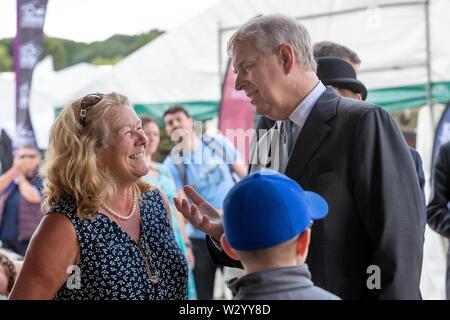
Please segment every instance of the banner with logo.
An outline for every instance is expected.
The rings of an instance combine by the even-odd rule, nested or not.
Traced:
[[[231,60],[231,58],[228,63],[222,90],[222,97],[220,105],[219,118],[219,130],[230,140],[240,153],[245,163],[249,163],[249,157],[250,143],[254,132],[255,108],[251,105],[250,100],[245,94],[244,91],[236,91],[234,88],[236,79],[236,75],[233,71]]]
[[[433,148],[432,159],[432,166],[434,167],[435,162],[437,159],[438,153],[441,146],[446,143],[450,141],[450,105],[447,105],[445,110],[442,115],[435,133]]]
[[[29,111],[30,91],[33,71],[40,57],[42,50],[43,28],[46,12],[47,0],[17,0],[17,32],[14,47],[14,63],[16,78],[16,145],[36,145],[35,137]]]

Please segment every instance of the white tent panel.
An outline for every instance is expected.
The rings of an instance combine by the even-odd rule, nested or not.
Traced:
[[[53,69],[51,58],[45,58],[37,65],[33,74],[33,78],[30,99],[30,115],[36,138],[39,147],[45,149],[48,144],[48,137],[51,126],[55,117],[55,108],[68,102],[68,100],[79,87],[91,82],[102,74],[110,70],[110,66],[105,67],[101,67],[85,63],[81,63],[56,72]],[[3,110],[0,119],[0,127],[6,130],[8,134],[14,141],[15,135],[15,77],[14,73],[0,73],[0,96],[2,100],[1,110]]]
[[[15,88],[15,80],[14,73],[0,73],[0,95],[1,99],[0,110],[0,129],[4,129],[8,134],[12,138],[15,134],[15,96],[14,92]]]
[[[432,0],[430,6],[430,26],[431,40],[430,38],[431,46],[431,74],[433,82],[449,81],[450,77],[450,43],[448,40],[448,35],[450,28],[450,19],[448,19],[448,14],[450,11],[450,1],[446,0]]]
[[[425,0],[388,0],[384,1],[362,0],[341,1],[337,0],[306,0],[302,1],[282,0],[227,0],[218,3],[173,31],[166,33],[129,56],[113,68],[112,72],[90,83],[76,93],[95,91],[101,84],[108,83],[110,90],[119,90],[138,103],[159,103],[175,101],[219,101],[222,75],[219,75],[219,58],[222,62],[221,69],[223,74],[227,63],[226,43],[234,28],[259,14],[282,13],[298,18],[309,29],[313,42],[328,40],[344,44],[358,53],[362,60],[360,79],[365,82],[369,89],[420,84],[427,82],[426,62],[427,58],[425,8]],[[450,45],[441,40],[445,38],[445,31],[450,29],[450,21],[443,16],[450,8],[450,1],[432,0],[430,6],[432,74],[432,80],[444,80],[448,79],[450,49]],[[222,32],[221,49],[219,53],[219,28],[231,28],[232,30]],[[105,80],[111,77],[116,80],[112,81]]]

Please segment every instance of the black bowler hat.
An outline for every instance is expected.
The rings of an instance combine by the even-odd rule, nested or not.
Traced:
[[[328,85],[335,86],[341,88],[350,90],[355,93],[359,93],[362,95],[362,99],[365,100],[367,96],[367,89],[361,81],[357,80],[355,71],[351,64],[346,61],[345,60],[333,57],[321,57],[317,59],[318,68],[317,66],[317,75],[323,84]]]

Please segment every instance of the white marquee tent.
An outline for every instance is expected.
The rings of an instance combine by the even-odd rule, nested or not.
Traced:
[[[427,81],[433,82],[433,97],[435,102],[445,102],[450,100],[449,78],[450,64],[450,43],[444,41],[450,26],[450,21],[446,16],[450,9],[450,1],[442,0],[387,0],[383,1],[365,0],[226,0],[218,3],[178,28],[163,35],[118,63],[109,73],[77,91],[77,95],[97,90],[105,91],[118,90],[129,96],[135,103],[150,106],[178,102],[204,102],[217,103],[220,99],[221,82],[226,66],[226,41],[236,27],[256,15],[279,12],[299,19],[310,31],[313,42],[329,40],[343,44],[355,50],[363,61],[359,77],[370,89],[369,99],[389,109],[421,106],[427,102]]]
[[[206,119],[217,115],[221,91],[221,83],[227,62],[226,41],[236,27],[256,15],[278,12],[294,17],[307,26],[313,41],[331,40],[345,45],[357,52],[362,61],[359,77],[369,89],[368,100],[390,110],[424,105],[432,97],[434,102],[445,103],[450,100],[450,43],[444,40],[450,23],[446,16],[450,9],[450,1],[444,0],[304,0],[300,1],[286,0],[223,0],[176,29],[166,33],[127,57],[108,71],[85,64],[77,65],[45,77],[35,74],[33,84],[31,103],[32,120],[35,127],[51,120],[43,115],[43,111],[63,104],[71,99],[96,91],[105,92],[115,90],[128,95],[139,111],[159,117],[166,107],[175,103],[182,103],[188,106],[198,119]],[[427,91],[428,82],[432,90]],[[7,109],[11,106],[9,99]],[[55,113],[44,111],[49,115]]]

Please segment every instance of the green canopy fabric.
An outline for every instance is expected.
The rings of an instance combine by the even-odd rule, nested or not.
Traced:
[[[397,111],[403,109],[421,107],[427,103],[427,93],[425,84],[416,85],[386,88],[369,90],[367,100],[369,102],[379,106],[389,111]],[[199,121],[208,120],[219,116],[220,101],[192,101],[190,102],[164,103],[134,104],[135,111],[139,116],[146,115],[155,118],[158,122],[160,126],[163,126],[162,116],[167,109],[172,106],[177,105],[183,106],[195,120]],[[450,100],[450,82],[437,82],[432,84],[432,97],[433,103],[440,103],[447,104]],[[62,109],[60,107],[55,109],[55,119]]]
[[[427,92],[425,83],[420,85],[416,85],[397,87],[379,89],[369,90],[367,101],[377,105],[389,111],[395,111],[407,108],[411,108],[420,107],[427,104]],[[437,82],[432,84],[432,99],[433,103],[440,103],[447,104],[450,100],[450,82]]]

